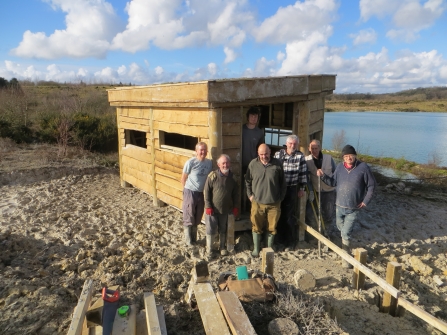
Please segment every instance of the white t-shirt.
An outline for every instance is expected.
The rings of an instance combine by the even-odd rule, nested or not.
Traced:
[[[183,173],[189,174],[184,187],[190,190],[193,191],[203,192],[206,180],[208,175],[212,169],[212,161],[208,159],[204,159],[202,162],[195,157],[188,160],[185,164],[183,169]]]

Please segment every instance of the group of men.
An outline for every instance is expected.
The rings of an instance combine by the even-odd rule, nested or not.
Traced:
[[[310,155],[306,156],[298,150],[299,138],[295,135],[287,136],[285,148],[278,150],[272,158],[270,147],[265,144],[262,130],[257,127],[260,114],[260,107],[251,107],[247,113],[247,124],[243,126],[242,171],[244,178],[246,195],[250,203],[250,216],[254,248],[252,254],[255,257],[259,256],[262,234],[265,238],[264,246],[273,247],[275,238],[289,249],[293,249],[297,242],[297,227],[296,210],[297,200],[306,194],[305,189],[308,188],[308,203],[305,216],[315,219],[315,193],[320,201],[321,216],[328,230],[335,214],[336,227],[341,233],[343,249],[349,252],[351,236],[354,222],[360,209],[367,206],[371,200],[376,184],[374,177],[366,164],[357,159],[356,150],[348,144],[342,150],[343,162],[336,166],[332,156],[321,153],[321,143],[317,140],[312,140],[309,146]],[[185,163],[181,181],[184,187],[183,196],[183,219],[186,245],[192,245],[197,239],[197,228],[205,211],[207,253],[211,256],[213,245],[219,233],[221,255],[228,254],[225,248],[228,214],[238,216],[239,212],[237,207],[238,195],[241,188],[233,177],[230,158],[226,155],[221,155],[217,161],[218,170],[212,171],[212,162],[207,157],[207,144],[200,141],[196,146],[196,155]],[[345,261],[344,266],[350,265]]]

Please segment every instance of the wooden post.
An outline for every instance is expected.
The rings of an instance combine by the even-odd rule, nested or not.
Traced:
[[[137,306],[135,305],[131,305],[129,314],[125,317],[119,316],[118,311],[116,313],[113,325],[112,335],[135,335],[136,333],[136,326],[137,310]]]
[[[213,162],[213,166],[216,167],[217,158],[218,159],[222,152],[222,144],[221,146],[222,138],[222,108],[216,109],[209,109],[209,115],[208,119],[209,125],[208,136],[209,140],[208,145],[208,150],[211,156]]]
[[[386,276],[386,281],[390,284],[397,289],[399,288],[402,265],[396,262],[388,262]],[[384,294],[382,305],[381,312],[388,313],[393,316],[396,316],[397,306],[397,299],[393,297],[386,291]]]
[[[153,199],[153,205],[156,207],[160,207],[157,196],[156,182],[155,165],[155,137],[153,108],[150,108],[150,133],[151,149],[150,154],[151,152],[151,167],[150,172],[152,180],[152,189],[151,191]]]
[[[293,134],[297,135],[299,139],[299,150],[304,153],[307,150],[309,138],[309,122],[310,116],[309,101],[301,101],[299,102],[295,102],[293,108],[293,123],[292,128]],[[305,231],[300,224],[300,222],[305,223],[306,201],[306,197],[302,197],[298,199],[298,207],[299,211],[298,218],[298,241],[304,241],[305,237]]]
[[[360,272],[359,268],[355,267],[354,269],[353,276],[352,284],[355,289],[359,290],[364,288],[365,278],[365,274],[361,272]],[[354,258],[359,262],[364,265],[366,264],[367,256],[367,250],[366,250],[362,248],[359,248],[354,250]]]
[[[263,248],[262,251],[262,260],[261,271],[272,276],[273,276],[274,268],[274,252],[272,248]]]
[[[235,219],[234,215],[230,214],[228,216],[227,235],[227,242],[226,240],[227,245],[227,249],[230,253],[234,251],[234,246],[235,242],[234,238],[235,226]]]

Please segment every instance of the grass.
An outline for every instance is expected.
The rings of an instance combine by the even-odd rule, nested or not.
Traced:
[[[428,100],[424,101],[412,100],[405,101],[399,100],[373,100],[369,101],[359,100],[327,100],[325,103],[326,110],[329,112],[344,111],[386,111],[409,112],[447,112],[447,100]]]

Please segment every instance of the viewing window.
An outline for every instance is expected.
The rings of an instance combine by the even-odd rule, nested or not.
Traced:
[[[143,148],[147,149],[146,140],[146,132],[143,132],[134,130],[130,130],[126,129],[125,132],[125,144],[128,145],[134,145]]]
[[[175,151],[188,151],[188,155],[191,150],[195,152],[195,146],[199,141],[197,137],[194,137],[176,133],[172,133],[160,131],[160,148]]]

